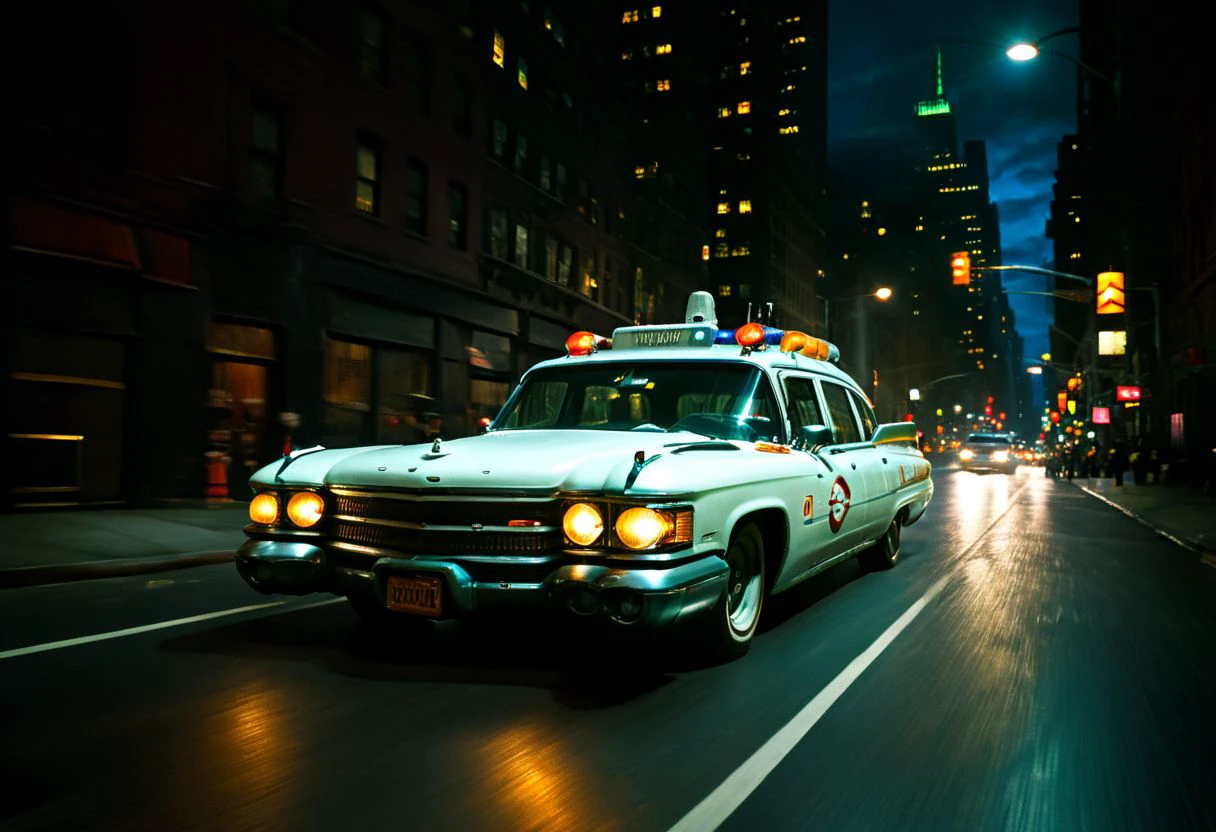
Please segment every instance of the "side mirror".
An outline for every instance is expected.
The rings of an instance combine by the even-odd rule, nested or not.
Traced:
[[[822,425],[811,425],[801,427],[801,439],[804,448],[812,450],[833,443],[833,433],[830,427]]]
[[[875,445],[886,444],[905,444],[914,448],[918,447],[917,427],[914,423],[905,421],[878,425],[870,441]]]

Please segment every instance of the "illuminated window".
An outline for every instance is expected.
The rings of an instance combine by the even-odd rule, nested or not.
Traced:
[[[621,60],[626,61],[631,60],[633,55],[632,50],[623,50],[621,56]]]
[[[723,242],[720,242],[716,244],[713,257],[720,258],[729,256],[729,247],[727,243]]]
[[[623,15],[622,22],[626,24],[639,21],[639,13],[636,9],[631,11],[625,11]]]
[[[379,211],[379,172],[381,164],[381,152],[379,139],[369,134],[363,134],[358,138],[356,157],[356,194],[355,207],[359,212],[375,216]]]
[[[654,5],[651,10],[651,17],[656,19],[661,17],[662,11],[662,7],[658,5]]]
[[[701,259],[704,261],[708,261],[710,257],[710,249],[708,245],[702,245]]]
[[[750,113],[750,101],[742,101],[737,104],[737,114],[746,114]]]
[[[739,213],[742,214],[748,213],[752,213],[752,205],[750,200],[739,200]]]
[[[739,75],[746,75],[750,73],[751,61],[745,61],[740,63],[739,68]]]
[[[730,107],[720,107],[718,111],[718,118],[724,118],[728,117],[732,114]]]
[[[520,87],[526,91],[528,88],[528,70],[526,61],[522,56],[518,60],[518,72],[517,76]]]
[[[727,235],[727,230],[724,228],[719,228],[715,230],[715,237],[719,239],[724,239]]]
[[[505,67],[505,38],[499,31],[494,31],[493,38],[492,59],[494,63],[500,67]]]
[[[672,44],[667,43],[665,44],[659,44],[656,48],[656,54],[662,55],[665,54],[672,54]]]
[[[750,250],[749,246],[745,244],[734,248],[731,251],[731,257],[740,256],[747,256],[750,254]]]
[[[719,297],[730,297],[732,293],[732,287],[728,284],[724,284],[718,286],[718,293]]]
[[[719,202],[717,205],[717,214],[729,214],[731,211],[730,202]]]
[[[791,108],[781,108],[778,112],[778,116],[788,116],[791,112]]]
[[[658,91],[670,91],[670,81],[666,79],[662,79],[657,81],[656,87]]]
[[[806,36],[796,36],[788,40],[788,43],[792,45],[806,42]]]
[[[783,135],[794,134],[798,133],[799,131],[798,125],[790,125],[788,126],[784,126],[779,128],[779,133]]]
[[[877,230],[877,235],[881,237],[886,235],[887,231],[886,227],[879,227]]]

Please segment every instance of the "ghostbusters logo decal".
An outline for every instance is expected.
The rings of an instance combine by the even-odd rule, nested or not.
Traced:
[[[838,476],[831,487],[828,503],[828,523],[833,534],[839,532],[847,515],[850,506],[851,494],[848,484],[843,477]]]

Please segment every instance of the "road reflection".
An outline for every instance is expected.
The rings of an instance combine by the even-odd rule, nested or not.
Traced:
[[[605,817],[589,793],[592,782],[574,765],[574,761],[561,743],[553,741],[537,728],[529,725],[516,725],[506,729],[488,739],[482,751],[494,800],[502,812],[503,828],[519,830],[606,830],[616,828],[610,824],[590,826],[590,818]]]

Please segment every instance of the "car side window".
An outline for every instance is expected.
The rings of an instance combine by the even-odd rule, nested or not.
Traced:
[[[852,390],[848,392],[853,401],[857,413],[861,420],[863,433],[863,439],[868,440],[873,437],[875,429],[877,425],[876,418],[873,409],[865,399]]]
[[[821,411],[814,385],[812,379],[796,378],[786,378],[784,381],[793,437],[800,437],[802,427],[828,424]]]
[[[845,388],[835,383],[823,382],[822,385],[826,407],[831,418],[834,435],[835,444],[847,444],[861,441],[860,430],[848,398],[850,392]]]

